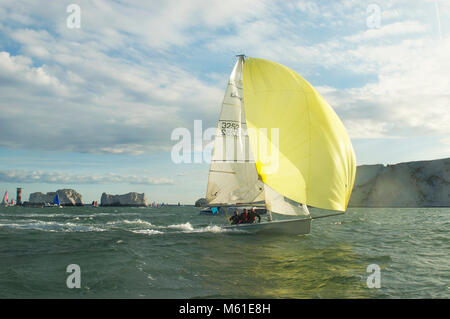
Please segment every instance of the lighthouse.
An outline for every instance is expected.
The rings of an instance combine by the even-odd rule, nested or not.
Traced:
[[[22,204],[21,198],[22,194],[22,188],[17,188],[16,200],[16,204],[17,206],[21,206]]]

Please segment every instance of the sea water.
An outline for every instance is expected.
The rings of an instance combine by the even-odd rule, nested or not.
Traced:
[[[224,229],[226,217],[199,215],[199,208],[184,206],[157,208],[101,208],[86,207],[36,208],[14,207],[0,208],[0,298],[449,298],[450,291],[450,208],[349,208],[345,215],[313,220],[311,234],[298,236],[280,235],[261,235]],[[80,288],[68,288],[68,279],[73,273],[67,271],[68,265],[78,265]],[[379,280],[379,289],[370,285],[375,275]],[[320,211],[311,209],[312,215],[321,215]]]

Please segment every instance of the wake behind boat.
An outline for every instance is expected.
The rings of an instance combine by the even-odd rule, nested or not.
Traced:
[[[206,194],[209,210],[227,207],[252,206],[262,202],[268,214],[268,220],[258,223],[231,225],[226,227],[232,229],[244,229],[248,231],[273,233],[306,234],[310,232],[312,219],[331,215],[311,217],[307,205],[328,210],[345,212],[353,187],[356,170],[354,151],[345,128],[336,113],[312,86],[294,71],[282,65],[263,59],[249,58],[239,55],[230,77],[223,101],[214,142]],[[301,217],[296,219],[278,221],[272,219],[272,213]]]

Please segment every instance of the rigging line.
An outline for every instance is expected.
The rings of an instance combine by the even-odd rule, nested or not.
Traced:
[[[236,120],[231,120],[223,119],[219,119],[219,122],[240,122],[243,124],[245,124],[245,122],[241,122],[242,121]]]
[[[228,171],[214,170],[210,170],[210,172],[215,172],[224,173],[235,174],[237,173],[232,171]]]

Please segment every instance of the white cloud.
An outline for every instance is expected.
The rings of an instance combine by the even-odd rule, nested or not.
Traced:
[[[394,5],[381,0],[382,24],[380,29],[368,30],[366,24],[366,5],[357,1],[319,2],[304,1],[283,3],[267,1],[223,1],[155,2],[79,2],[82,12],[82,27],[78,30],[65,28],[65,4],[61,3],[46,7],[34,2],[4,1],[0,7],[2,38],[7,38],[20,47],[18,53],[0,52],[0,133],[2,137],[0,146],[105,153],[140,153],[171,148],[170,133],[174,127],[189,127],[195,118],[205,120],[204,127],[215,126],[227,75],[216,71],[214,63],[192,66],[200,52],[207,61],[220,59],[226,53],[242,50],[248,55],[271,59],[289,66],[308,79],[313,76],[327,80],[330,74],[338,79],[370,75],[370,83],[365,80],[360,83],[321,86],[319,81],[319,90],[342,118],[353,138],[402,137],[417,134],[444,136],[449,133],[449,108],[450,40],[445,31],[441,42],[432,34],[435,27],[428,18],[435,17],[434,6],[427,16],[422,4],[400,1]],[[448,3],[439,2],[442,21],[450,11]]]
[[[421,34],[426,32],[429,30],[429,26],[423,24],[416,21],[403,21],[401,22],[397,22],[381,26],[379,29],[369,29],[365,31],[349,36],[345,38],[346,41],[355,42],[367,41],[374,40],[379,40],[383,38],[412,34]]]
[[[4,85],[13,84],[19,82],[25,83],[42,88],[45,87],[52,89],[58,89],[62,87],[58,79],[50,74],[45,66],[39,67],[32,67],[32,61],[28,57],[20,56],[10,56],[8,52],[0,52],[0,80],[6,84]]]
[[[156,178],[144,175],[124,175],[112,173],[100,175],[96,174],[83,175],[66,173],[64,172],[32,171],[13,170],[2,170],[0,173],[0,181],[10,183],[38,183],[61,184],[131,184],[154,185],[170,185],[174,183],[173,180],[166,178]]]

